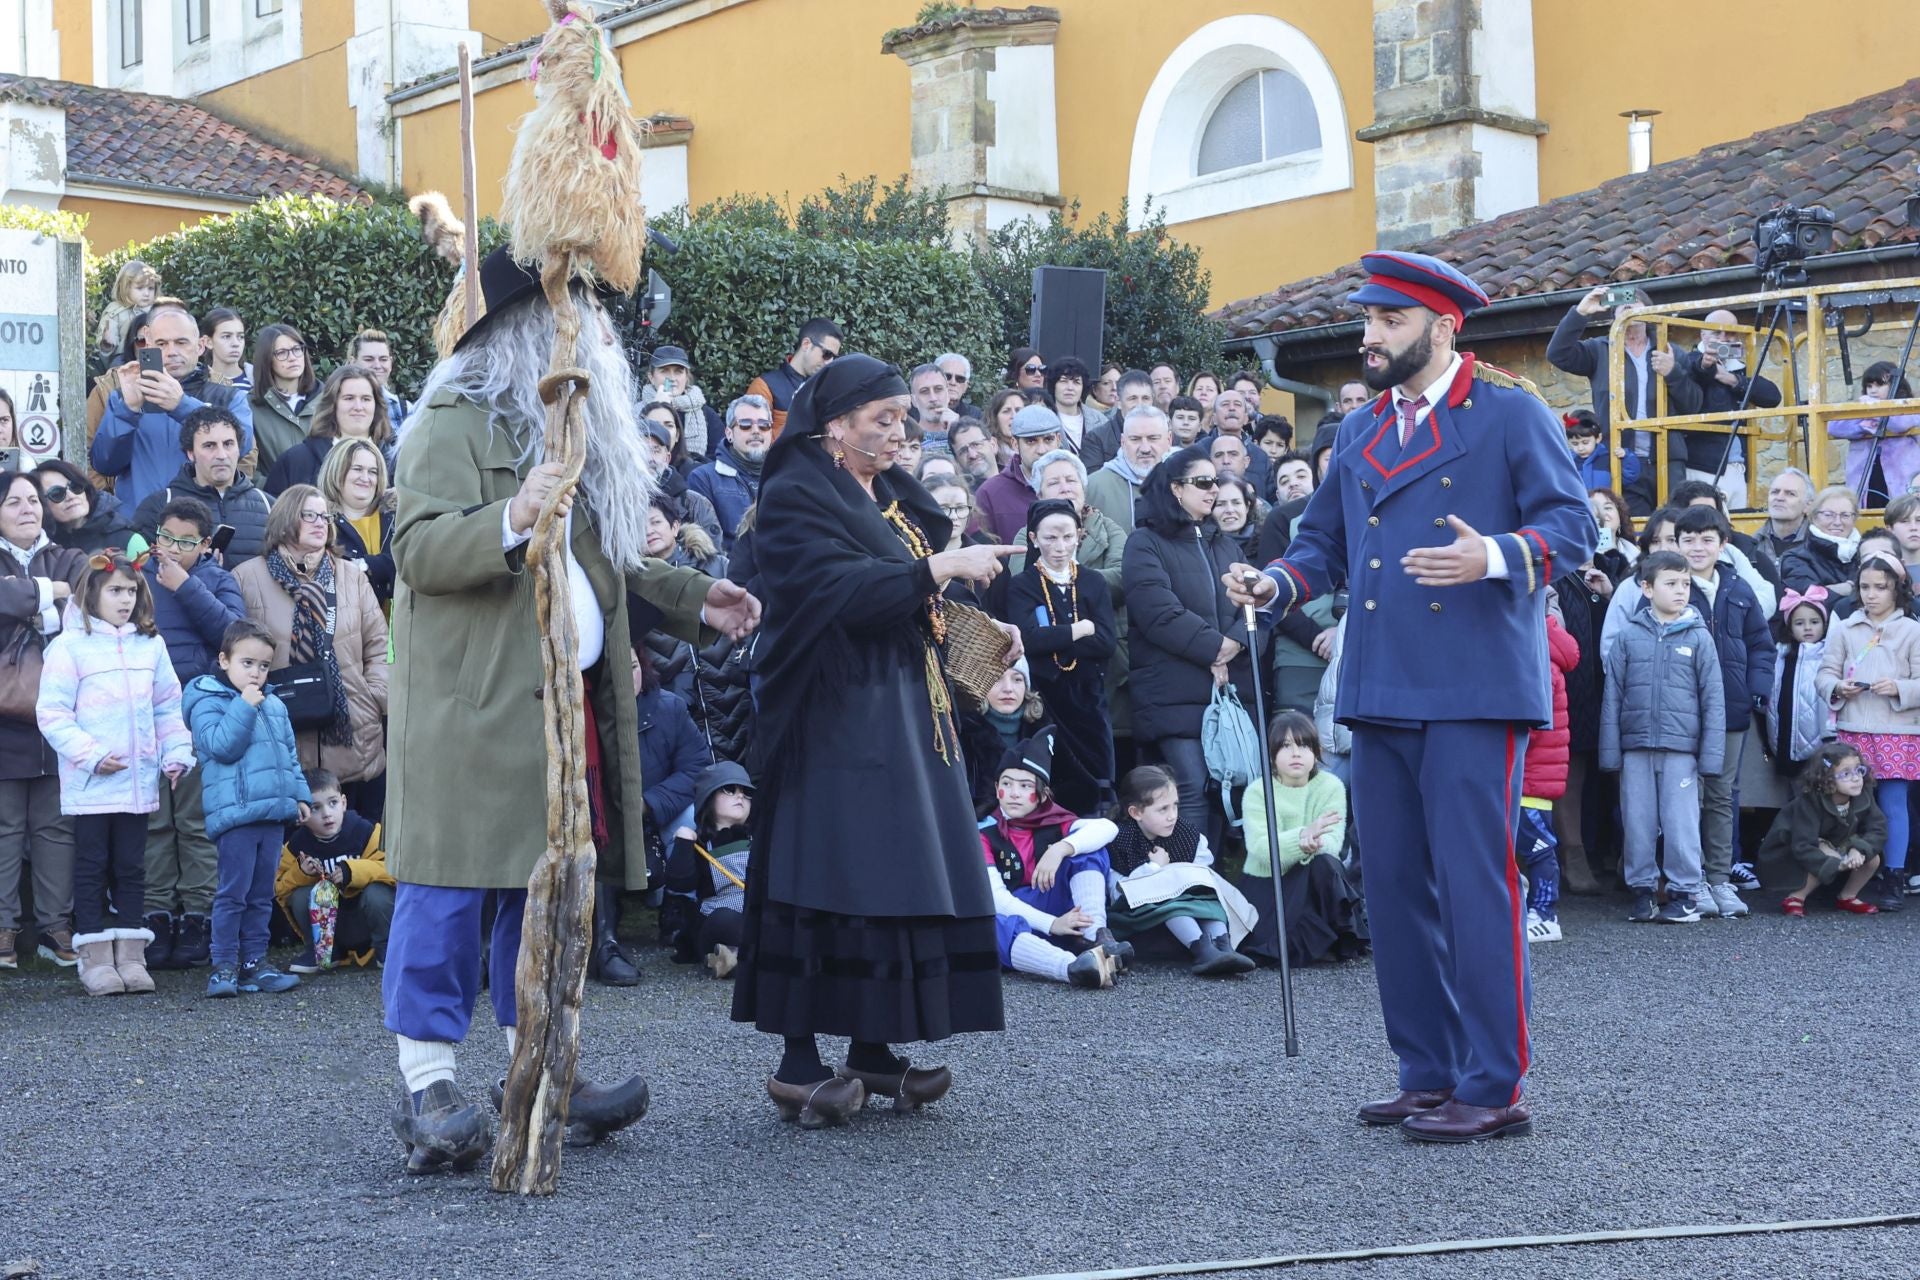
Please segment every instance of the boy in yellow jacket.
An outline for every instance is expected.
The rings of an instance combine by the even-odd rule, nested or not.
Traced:
[[[308,943],[289,968],[297,974],[312,974],[334,967],[339,957],[360,966],[383,963],[395,898],[395,881],[387,869],[381,826],[349,810],[338,778],[327,770],[311,769],[304,775],[313,797],[307,822],[295,826],[284,848],[275,885],[275,899],[297,935]]]

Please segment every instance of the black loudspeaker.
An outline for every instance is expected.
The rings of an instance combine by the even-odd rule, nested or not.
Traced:
[[[1043,266],[1034,268],[1029,345],[1038,350],[1050,362],[1066,354],[1082,359],[1096,380],[1103,366],[1103,321],[1107,271],[1100,269]]]

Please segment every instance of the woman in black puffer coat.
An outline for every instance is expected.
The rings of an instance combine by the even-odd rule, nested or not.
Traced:
[[[1553,805],[1553,820],[1563,867],[1562,886],[1566,892],[1583,895],[1600,891],[1587,854],[1586,829],[1612,810],[1611,801],[1603,801],[1598,788],[1617,786],[1597,769],[1597,756],[1603,695],[1601,629],[1614,588],[1610,575],[1596,564],[1597,572],[1590,577],[1578,571],[1563,575],[1550,585],[1559,603],[1562,625],[1579,647],[1579,663],[1565,674],[1570,753],[1566,791]],[[1595,848],[1607,848],[1607,841],[1596,839]],[[1590,821],[1586,811],[1595,810]]]
[[[1222,578],[1242,554],[1237,543],[1211,521],[1217,475],[1205,449],[1190,447],[1169,455],[1145,478],[1137,507],[1141,524],[1128,537],[1123,556],[1122,580],[1131,638],[1129,654],[1135,738],[1152,744],[1179,784],[1181,820],[1209,835],[1209,843],[1219,848],[1219,812],[1207,804],[1208,775],[1201,740],[1202,719],[1217,686],[1232,682],[1251,715],[1254,711],[1245,622],[1228,599]]]

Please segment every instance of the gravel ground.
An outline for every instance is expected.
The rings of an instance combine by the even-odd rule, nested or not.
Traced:
[[[1371,971],[1365,962],[1297,975],[1303,1056],[1283,1058],[1275,975],[1206,984],[1171,966],[1148,967],[1105,994],[1009,979],[1009,1032],[918,1049],[956,1068],[954,1095],[912,1118],[873,1106],[848,1129],[809,1134],[779,1123],[762,1091],[773,1042],[724,1019],[730,988],[651,952],[640,988],[589,988],[582,1068],[600,1078],[637,1068],[653,1083],[654,1112],[598,1150],[568,1153],[557,1197],[531,1202],[489,1193],[482,1176],[407,1178],[386,1121],[399,1087],[374,973],[327,974],[284,996],[205,1001],[202,974],[162,974],[157,997],[84,1000],[71,972],[36,969],[0,977],[0,1020],[12,1089],[0,1117],[10,1174],[0,1191],[0,1260],[37,1258],[47,1276],[521,1276],[563,1266],[569,1276],[989,1278],[1470,1238],[1688,1224],[1863,1216],[1909,1209],[1915,1121],[1902,1099],[1920,1020],[1887,958],[1911,951],[1920,911],[1874,919],[1759,917],[1678,928],[1625,925],[1616,904],[1573,901],[1565,915],[1570,940],[1535,951],[1534,1139],[1436,1149],[1354,1123],[1353,1107],[1392,1086]],[[1324,1277],[1786,1275],[1913,1275],[1920,1229],[1883,1229],[1312,1266]],[[504,1071],[505,1041],[488,1028],[461,1054],[470,1089]]]

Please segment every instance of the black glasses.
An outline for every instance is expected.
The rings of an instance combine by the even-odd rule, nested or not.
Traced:
[[[274,349],[270,354],[273,359],[290,359],[304,355],[307,348],[303,346],[294,346]]]
[[[1191,486],[1205,491],[1215,489],[1219,483],[1216,477],[1196,476],[1171,481],[1172,484]]]
[[[156,533],[155,542],[157,546],[163,544],[181,552],[189,551],[199,546],[205,540],[199,537],[181,538],[162,531]]]
[[[63,503],[71,496],[73,491],[68,486],[56,484],[48,488],[44,494],[44,501],[51,503]]]
[[[968,375],[948,372],[943,375],[946,380],[951,383],[964,384],[968,383],[970,379]]]
[[[823,363],[830,362],[837,358],[840,353],[838,351],[821,348],[821,359]]]

